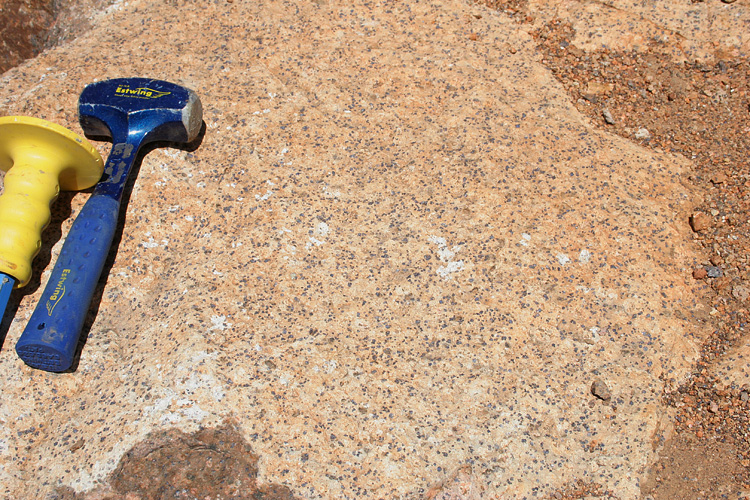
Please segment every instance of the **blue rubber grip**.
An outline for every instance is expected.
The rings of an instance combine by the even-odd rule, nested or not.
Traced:
[[[16,345],[16,350],[20,358],[31,367],[52,372],[66,371],[72,365],[81,331],[89,309],[91,300],[108,255],[117,225],[120,202],[108,196],[94,193],[86,203],[72,225],[40,301],[27,326]]]

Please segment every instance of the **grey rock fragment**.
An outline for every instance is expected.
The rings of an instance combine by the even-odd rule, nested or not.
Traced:
[[[704,269],[706,269],[707,275],[710,278],[719,278],[723,276],[723,272],[721,268],[716,266],[708,266]]]
[[[600,379],[595,379],[591,386],[591,394],[600,399],[606,402],[611,399],[611,393],[608,387],[605,382]]]
[[[614,119],[611,113],[608,108],[604,108],[602,111],[602,115],[604,119],[607,124],[614,125],[615,123]]]

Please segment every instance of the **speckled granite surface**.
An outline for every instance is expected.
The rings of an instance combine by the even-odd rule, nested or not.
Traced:
[[[605,48],[625,51],[640,50],[649,45],[674,61],[710,61],[715,58],[726,59],[750,56],[750,11],[744,2],[670,2],[627,0],[623,1],[529,0],[527,5],[537,27],[556,19],[570,23],[575,32],[574,44],[583,50],[590,51]]]
[[[680,181],[687,163],[597,131],[572,107],[566,94],[540,62],[529,35],[503,14],[461,2],[412,3],[239,1],[229,2],[131,2],[114,4],[94,30],[1,76],[0,113],[37,115],[77,130],[75,104],[85,83],[106,77],[147,76],[183,83],[202,96],[207,134],[197,151],[157,149],[145,156],[126,210],[122,237],[76,372],[52,375],[27,368],[12,350],[42,291],[38,283],[20,302],[0,355],[0,495],[27,499],[66,484],[80,491],[92,489],[115,467],[122,454],[153,430],[175,427],[187,431],[235,420],[261,461],[259,480],[288,486],[302,498],[420,498],[428,488],[468,468],[484,498],[533,498],[575,479],[598,482],[625,500],[639,497],[639,483],[669,427],[660,392],[687,374],[707,311],[689,276],[696,259],[687,223],[692,198]],[[613,395],[606,403],[591,394],[591,384],[599,379]],[[87,197],[83,192],[69,201],[74,217]]]
[[[728,387],[737,387],[750,386],[750,342],[745,342],[732,349],[722,362],[712,369],[712,373],[717,379]]]

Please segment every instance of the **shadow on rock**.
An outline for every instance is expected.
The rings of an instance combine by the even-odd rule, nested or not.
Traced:
[[[219,428],[200,430],[192,434],[186,434],[176,429],[154,432],[126,453],[110,476],[106,485],[88,493],[76,493],[68,487],[61,488],[57,491],[56,500],[124,500],[201,499],[294,500],[292,493],[287,487],[276,485],[257,486],[258,459],[248,444],[234,427],[226,425]]]

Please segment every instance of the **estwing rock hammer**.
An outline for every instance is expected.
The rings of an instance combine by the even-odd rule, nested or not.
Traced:
[[[103,176],[72,225],[42,296],[28,324],[16,345],[17,354],[31,367],[53,372],[65,371],[72,365],[80,335],[89,307],[117,228],[121,202],[125,185],[140,148],[146,144],[158,141],[189,143],[196,139],[202,126],[202,108],[199,98],[193,91],[169,82],[140,78],[126,78],[98,82],[87,86],[79,98],[79,121],[87,136],[112,138],[113,146],[105,166]]]

